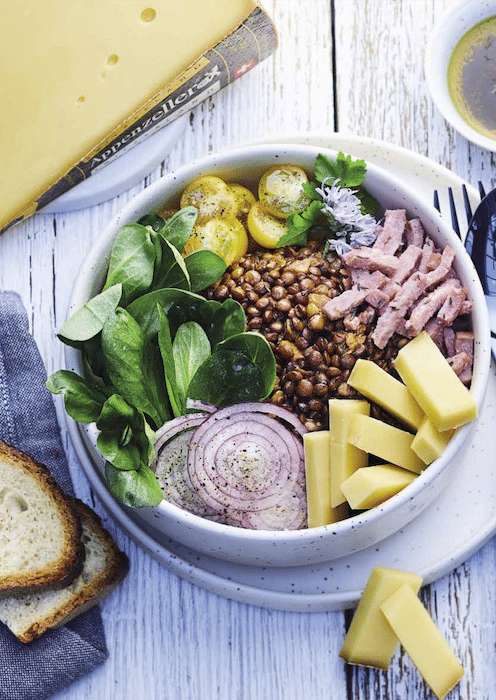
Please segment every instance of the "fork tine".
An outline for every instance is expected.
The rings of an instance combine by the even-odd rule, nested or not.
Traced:
[[[461,236],[458,218],[452,189],[450,186],[448,189],[448,194],[450,209],[451,219],[452,223],[452,227],[456,234],[461,238]]]
[[[482,200],[485,196],[485,190],[482,182],[480,180],[478,183],[479,193]]]
[[[434,190],[433,197],[433,206],[438,210],[436,211],[441,212],[440,204],[439,199],[438,191],[436,190]]]
[[[462,187],[462,191],[464,202],[465,211],[467,219],[467,223],[469,223],[472,217],[472,210],[470,202],[468,195],[467,189],[465,184],[463,184]]]

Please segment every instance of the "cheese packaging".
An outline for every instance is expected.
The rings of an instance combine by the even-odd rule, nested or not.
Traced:
[[[277,44],[275,29],[266,12],[253,0],[46,0],[10,0],[0,3],[0,26],[3,32],[0,47],[0,102],[2,106],[2,128],[0,132],[0,232],[27,217],[100,169],[121,154],[238,78],[273,53]]]

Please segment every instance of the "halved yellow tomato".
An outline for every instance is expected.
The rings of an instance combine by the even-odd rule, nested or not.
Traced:
[[[278,219],[269,213],[267,211],[261,202],[257,201],[250,209],[247,222],[249,232],[254,241],[263,247],[268,248],[275,248],[280,238],[286,231],[285,223],[280,219]]]
[[[303,209],[309,204],[309,200],[302,187],[304,183],[308,183],[308,179],[304,170],[298,166],[290,164],[272,166],[262,177],[259,183],[259,199],[270,214],[279,218],[286,219],[291,213]]]
[[[212,218],[203,223],[196,224],[190,237],[186,243],[184,250],[185,255],[197,250],[204,249],[209,249],[216,253],[223,258],[227,265],[238,260],[247,252],[248,244],[248,236],[245,227],[238,219],[233,217],[229,218]]]
[[[192,205],[198,209],[198,223],[202,223],[212,218],[230,218],[236,216],[237,206],[235,196],[233,192],[221,178],[211,175],[201,176],[192,181],[184,190],[180,200],[180,204],[181,208]]]
[[[243,221],[245,220],[252,205],[255,203],[256,199],[252,192],[246,187],[238,183],[228,183],[228,186],[234,194],[237,206],[237,211],[236,216]]]

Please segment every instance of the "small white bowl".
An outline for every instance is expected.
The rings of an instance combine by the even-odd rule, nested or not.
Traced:
[[[454,467],[453,459],[464,446],[473,424],[462,427],[451,441],[442,457],[430,465],[412,484],[380,506],[333,525],[295,531],[259,531],[243,529],[212,522],[187,512],[165,501],[157,506],[132,511],[133,520],[144,527],[148,523],[163,534],[164,545],[169,538],[194,550],[228,561],[259,566],[281,566],[304,565],[335,559],[353,553],[377,543],[400,529],[414,518],[436,498],[448,482]],[[208,173],[217,174],[231,182],[238,182],[253,187],[263,173],[273,164],[290,162],[299,165],[312,173],[318,153],[323,152],[334,158],[337,152],[311,146],[262,144],[223,152],[191,163],[153,183],[125,206],[111,221],[97,240],[83,264],[76,280],[70,303],[69,316],[102,288],[113,241],[121,226],[163,206],[177,203],[181,191],[195,176]],[[380,202],[383,209],[405,208],[410,217],[419,217],[425,229],[441,248],[448,244],[456,250],[456,269],[473,303],[472,322],[476,340],[473,377],[471,392],[480,408],[487,383],[490,362],[489,325],[484,296],[475,270],[459,239],[434,208],[425,204],[414,192],[379,167],[369,164],[365,184],[370,193]],[[103,468],[103,459],[96,447],[96,426],[81,424],[80,429],[83,440],[97,468]],[[67,368],[83,375],[84,369],[79,351],[67,347],[65,353]]]
[[[496,0],[463,0],[460,4],[439,18],[429,38],[425,55],[425,75],[432,99],[446,120],[463,136],[472,143],[491,151],[496,151],[496,140],[483,135],[471,126],[463,119],[451,100],[448,84],[448,67],[453,50],[463,35],[478,23],[496,14]]]

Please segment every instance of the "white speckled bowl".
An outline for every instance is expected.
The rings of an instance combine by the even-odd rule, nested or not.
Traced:
[[[134,522],[150,523],[164,535],[164,543],[169,538],[199,552],[232,562],[272,567],[310,564],[339,558],[373,545],[399,530],[431,504],[449,481],[452,470],[452,459],[463,447],[472,426],[468,425],[458,431],[441,458],[432,463],[412,484],[381,506],[332,525],[311,529],[286,532],[253,531],[220,524],[198,517],[164,501],[158,506],[132,511]],[[181,191],[196,175],[213,172],[232,182],[236,181],[253,186],[267,168],[276,163],[292,162],[312,171],[318,152],[325,152],[335,158],[336,152],[309,146],[263,144],[227,151],[195,161],[158,180],[129,202],[110,222],[92,248],[77,277],[70,303],[69,315],[102,289],[112,242],[121,226],[137,220],[146,213],[177,201]],[[365,186],[379,201],[383,208],[406,208],[410,217],[419,217],[427,231],[439,246],[451,245],[456,250],[456,269],[473,302],[473,326],[476,338],[473,380],[471,390],[478,405],[482,402],[487,382],[490,361],[489,328],[484,296],[475,271],[460,241],[436,210],[427,205],[409,188],[377,166],[369,165]],[[96,447],[96,427],[81,424],[79,428],[86,447],[98,468],[103,468],[103,460]],[[66,348],[66,367],[80,374],[84,372],[80,354],[72,348]]]
[[[496,0],[464,0],[439,18],[429,38],[425,55],[425,75],[432,98],[437,107],[444,117],[460,134],[473,143],[492,151],[496,151],[496,140],[482,134],[469,125],[461,116],[455,107],[451,99],[448,86],[448,66],[453,50],[463,35],[478,23],[496,14]]]

